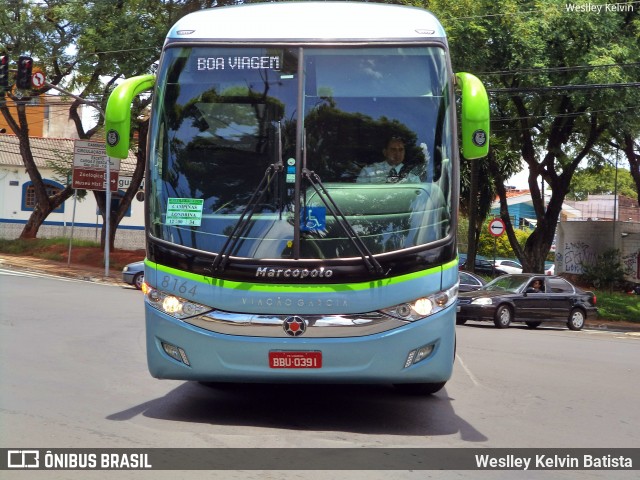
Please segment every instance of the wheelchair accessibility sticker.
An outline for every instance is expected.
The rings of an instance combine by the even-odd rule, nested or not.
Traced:
[[[301,215],[301,222],[300,231],[310,232],[323,231],[326,229],[326,208],[324,207],[314,206],[316,207],[307,207],[302,210]]]

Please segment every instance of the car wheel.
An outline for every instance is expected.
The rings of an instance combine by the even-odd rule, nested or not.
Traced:
[[[540,321],[529,321],[525,322],[528,328],[533,329],[534,329],[541,325],[542,322]]]
[[[456,319],[456,324],[459,325],[464,325],[466,323],[467,319]]]
[[[497,328],[508,328],[512,320],[512,313],[510,308],[506,305],[500,305],[496,311],[494,319],[494,323]]]
[[[134,285],[136,289],[140,290],[142,289],[142,285],[144,281],[144,275],[143,273],[140,273],[136,274],[133,280],[133,285]]]
[[[398,384],[394,384],[394,387],[399,391],[404,394],[413,395],[428,395],[433,394],[437,392],[443,388],[446,382],[439,382],[437,383],[416,383]]]
[[[583,328],[585,321],[585,315],[583,311],[579,309],[573,309],[570,314],[567,323],[568,328],[575,331],[581,330]]]

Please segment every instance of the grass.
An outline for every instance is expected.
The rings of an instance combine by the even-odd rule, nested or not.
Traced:
[[[597,297],[598,317],[603,319],[625,321],[640,323],[640,296],[623,293],[611,293],[607,291],[594,291]]]
[[[33,255],[40,251],[46,250],[53,246],[61,246],[68,247],[69,243],[69,238],[37,238],[28,240],[20,239],[10,240],[4,239],[0,239],[0,253],[20,255]],[[99,243],[93,241],[80,239],[73,239],[73,246],[82,247],[100,247]]]

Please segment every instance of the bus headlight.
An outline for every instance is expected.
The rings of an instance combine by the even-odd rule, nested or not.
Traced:
[[[441,311],[456,302],[458,291],[458,285],[456,284],[449,289],[405,303],[397,305],[381,310],[385,314],[408,321],[415,321],[429,316]]]
[[[180,297],[163,292],[147,285],[145,293],[145,302],[158,310],[178,319],[182,319],[203,314],[213,309],[200,304]]]

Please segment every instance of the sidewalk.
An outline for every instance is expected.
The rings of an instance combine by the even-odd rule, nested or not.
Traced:
[[[0,254],[0,268],[19,271],[24,271],[49,274],[49,275],[73,278],[86,281],[124,286],[129,286],[122,281],[121,270],[115,270],[111,268],[108,276],[105,276],[105,269],[76,264],[67,265],[66,263],[53,261],[27,256],[21,256],[5,254]],[[635,332],[640,332],[640,323],[627,322],[621,321],[612,321],[601,319],[587,320],[585,327],[593,329]]]

